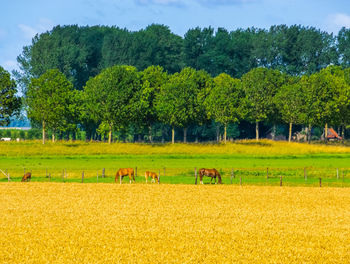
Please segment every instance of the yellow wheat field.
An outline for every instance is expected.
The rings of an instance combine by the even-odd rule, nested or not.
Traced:
[[[148,185],[30,183],[1,183],[0,188],[0,263],[350,263],[350,191],[344,188],[307,188],[222,186]]]
[[[84,142],[80,141],[72,142],[55,142],[57,143],[48,142],[44,145],[39,141],[7,142],[0,142],[0,156],[30,156],[34,155],[38,156],[59,155],[123,155],[127,154],[132,155],[144,154],[148,155],[153,154],[208,154],[226,154],[253,155],[291,155],[314,154],[328,153],[329,154],[346,154],[350,153],[350,148],[346,146],[319,145],[313,144],[264,140],[257,142],[254,140],[238,140],[240,141],[230,142],[226,144],[185,144],[181,143],[171,144],[151,144],[129,143],[115,143],[111,144],[98,142]]]

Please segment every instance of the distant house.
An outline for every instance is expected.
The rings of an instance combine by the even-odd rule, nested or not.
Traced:
[[[328,128],[327,133],[327,140],[342,140],[342,137],[339,136],[336,131],[332,128]],[[324,139],[324,134],[323,137]]]

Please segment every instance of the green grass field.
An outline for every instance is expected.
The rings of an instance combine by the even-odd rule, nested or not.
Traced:
[[[319,178],[322,178],[322,186],[350,186],[348,169],[350,162],[350,148],[339,146],[311,145],[297,143],[275,142],[265,140],[257,143],[253,141],[242,141],[226,145],[220,144],[178,144],[172,145],[126,144],[118,143],[110,145],[104,143],[66,142],[50,143],[44,146],[39,141],[25,142],[0,142],[0,169],[10,174],[11,181],[20,181],[24,171],[31,171],[33,176],[32,181],[49,181],[49,174],[51,181],[80,182],[84,170],[84,182],[113,182],[115,173],[118,168],[125,167],[138,168],[136,182],[144,182],[144,171],[149,170],[160,173],[161,183],[173,183],[194,184],[194,167],[216,168],[222,173],[224,184],[235,183],[262,185],[280,185],[280,176],[284,185],[304,185],[319,186]],[[8,180],[5,175],[1,174],[0,181],[4,182]],[[104,167],[106,178],[101,178]],[[307,179],[304,178],[304,170],[305,166]],[[209,183],[209,177],[204,182]],[[234,173],[232,178],[232,168]],[[267,176],[267,167],[269,171]]]

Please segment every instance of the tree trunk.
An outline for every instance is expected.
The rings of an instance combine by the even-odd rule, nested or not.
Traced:
[[[256,141],[260,140],[259,139],[259,123],[260,122],[256,121],[256,126],[255,131],[256,129]]]
[[[164,129],[162,125],[161,130],[161,136],[162,134],[161,142],[164,143],[165,142],[164,133]]]
[[[109,134],[108,143],[111,144],[112,140],[112,125],[109,125]]]
[[[324,137],[325,143],[327,143],[328,131],[328,125],[326,122],[325,126],[325,130]]]
[[[172,144],[176,143],[175,142],[175,130],[173,126],[172,128]]]
[[[184,139],[183,137],[184,143],[187,143],[187,127],[186,127],[183,129],[184,133]]]
[[[291,142],[292,130],[292,122],[290,122],[289,125],[289,136],[288,141]]]
[[[150,124],[149,129],[149,139],[150,143],[153,143],[152,132],[152,127]]]
[[[308,129],[308,144],[312,143],[311,142],[311,127],[312,129],[311,124],[309,124]]]
[[[227,142],[227,126],[225,123],[224,128],[224,141],[226,145]]]
[[[141,140],[141,134],[138,134],[138,141],[140,144]]]
[[[42,143],[45,144],[45,135],[46,137],[45,132],[45,122],[43,119],[42,124]]]
[[[220,128],[218,124],[216,127],[216,132],[217,142],[220,142],[220,136],[219,138],[220,134],[219,136]]]
[[[54,144],[55,140],[55,132],[53,130],[52,135],[52,141]]]
[[[276,137],[276,124],[273,125],[272,134],[272,140],[275,141]]]
[[[345,138],[345,125],[342,125],[341,128],[341,136],[344,141]]]

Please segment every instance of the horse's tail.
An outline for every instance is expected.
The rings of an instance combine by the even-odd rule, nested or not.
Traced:
[[[220,184],[222,184],[222,181],[221,176],[219,172],[217,172],[218,182]]]

